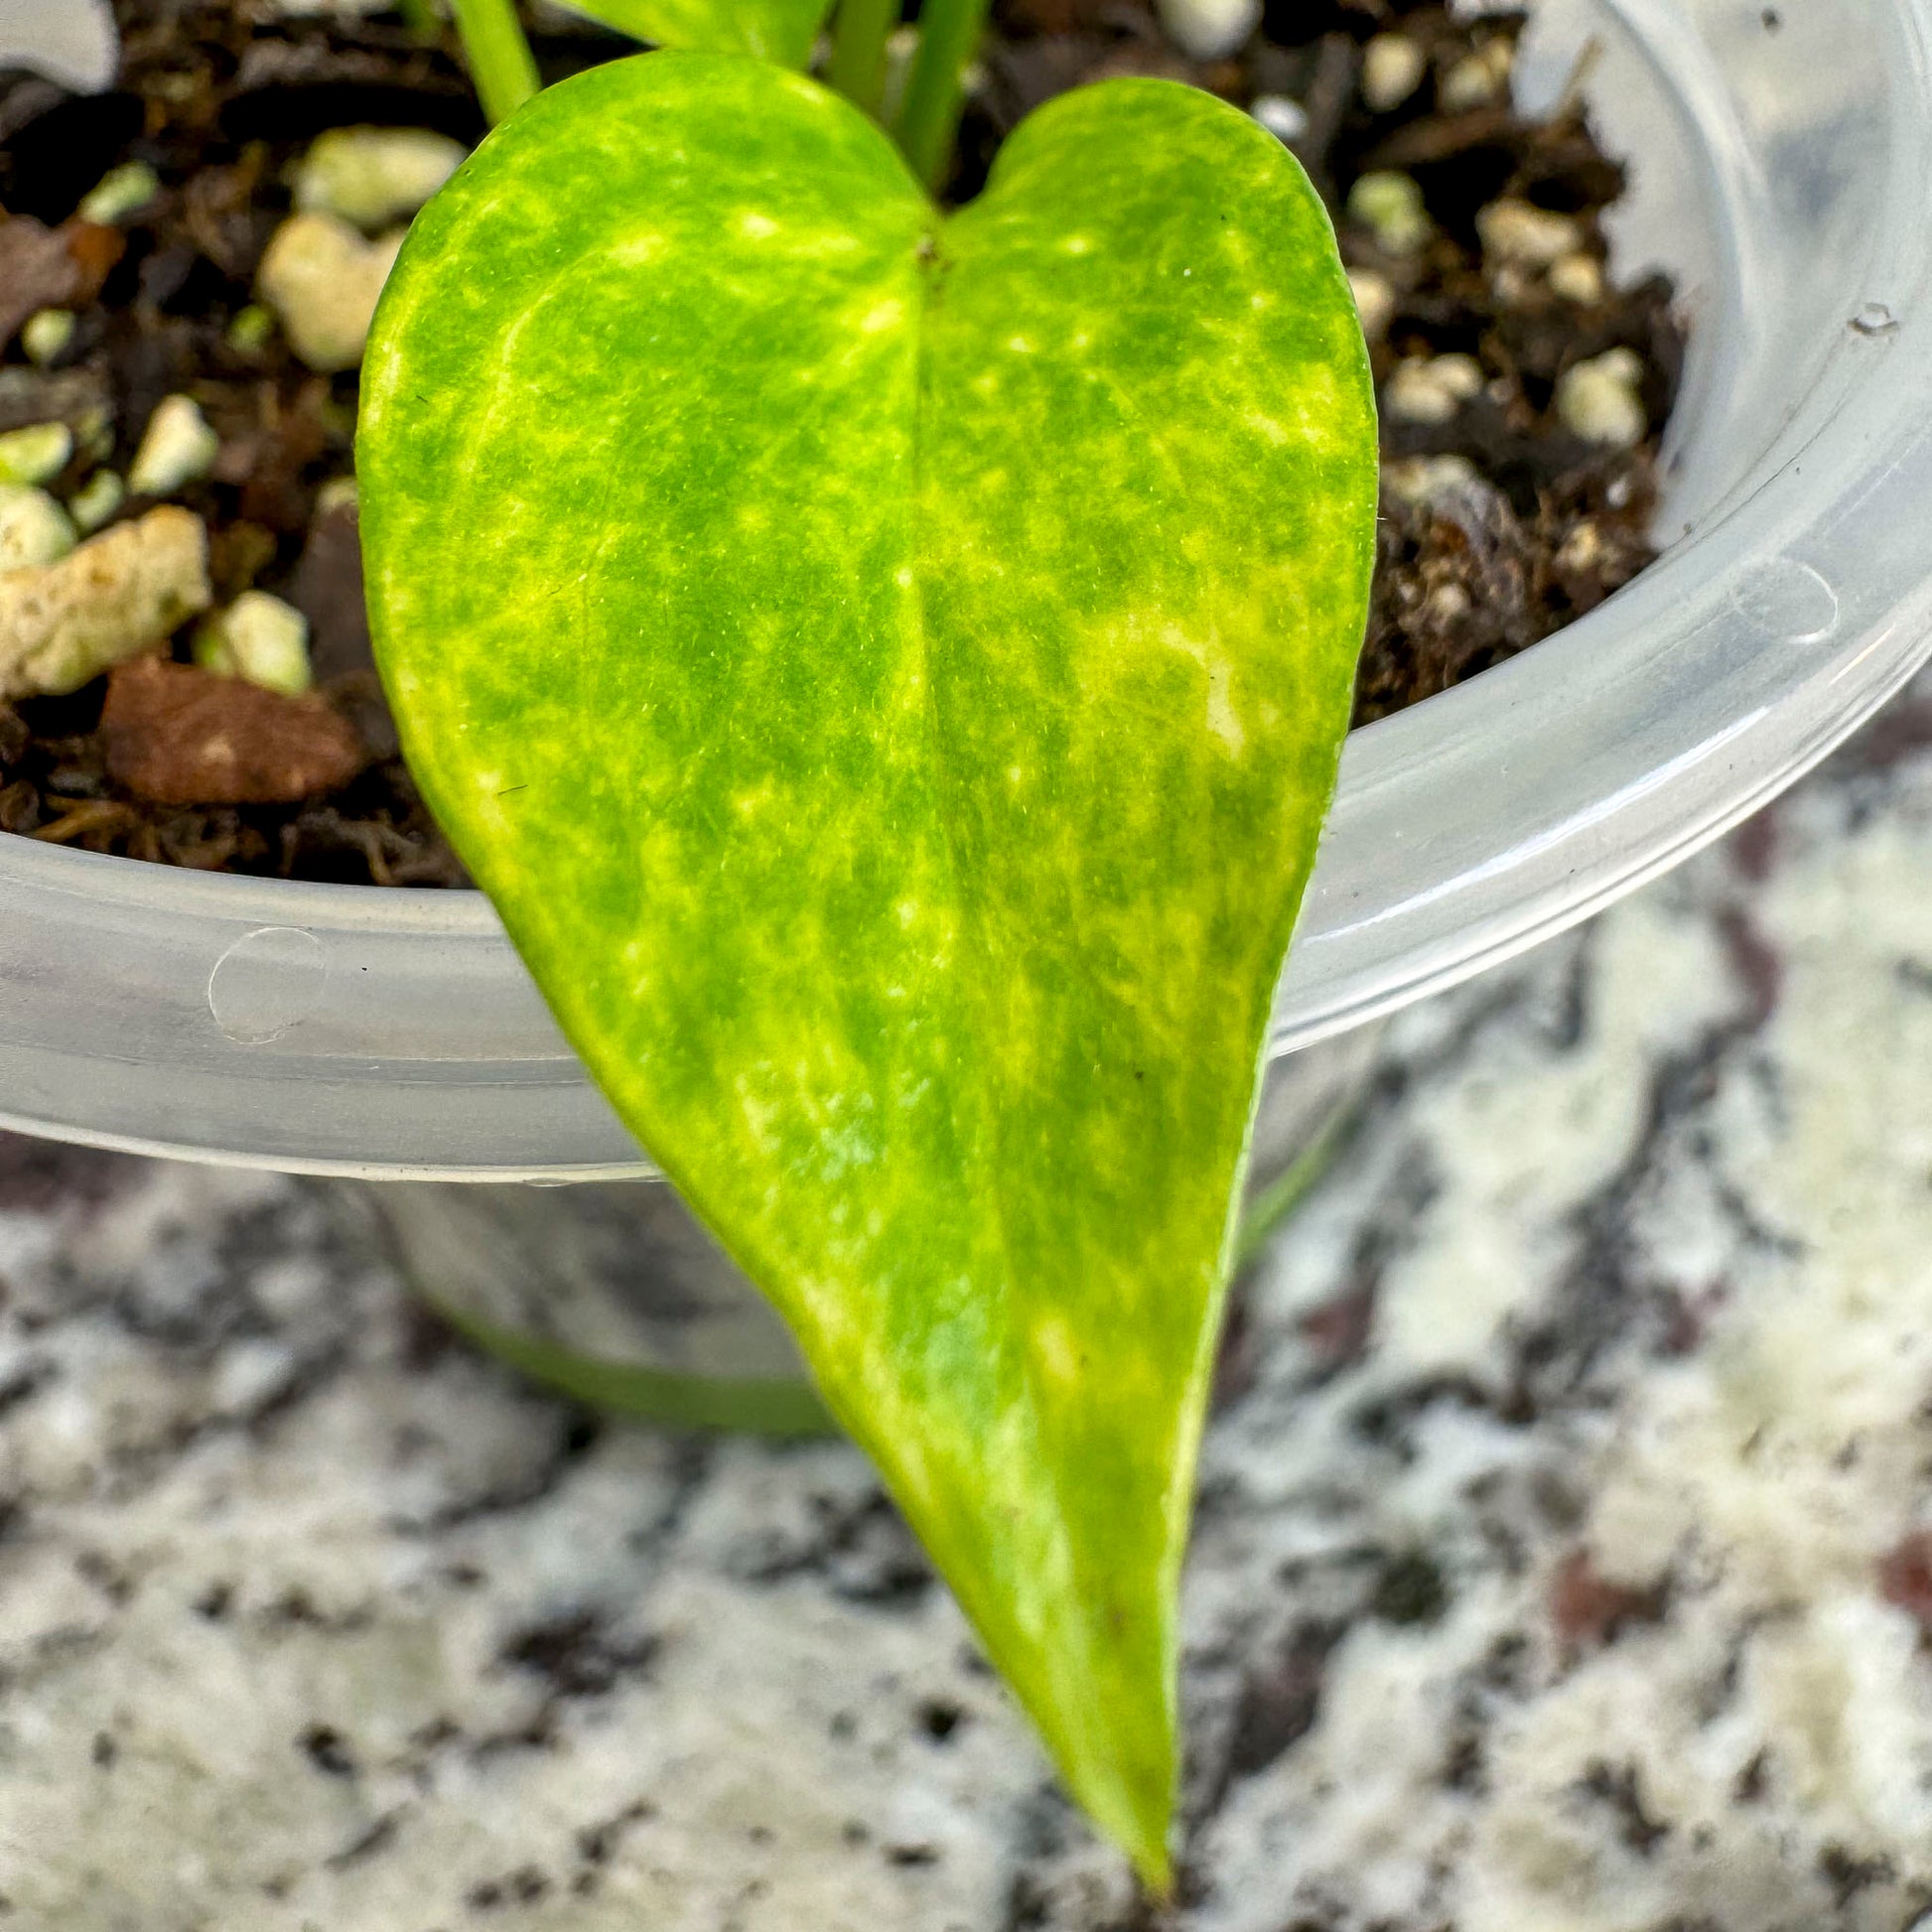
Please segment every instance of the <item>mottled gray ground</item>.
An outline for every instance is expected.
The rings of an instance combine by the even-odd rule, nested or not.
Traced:
[[[1186,1932],[1899,1932],[1932,1902],[1932,697],[1919,698],[1747,831],[1574,938],[1404,1019],[1356,1144],[1260,1269],[1228,1351],[1189,1586]],[[708,1442],[612,1426],[524,1389],[427,1320],[308,1185],[5,1142],[0,1167],[0,1923],[72,1932],[448,1932],[492,1925],[528,1932],[1128,1932],[1163,1925],[1069,1812],[861,1460],[842,1446]]]

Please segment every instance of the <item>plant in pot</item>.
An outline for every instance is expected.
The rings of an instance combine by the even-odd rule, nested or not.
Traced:
[[[888,614],[875,626],[887,634],[896,594],[917,594],[922,633],[937,641],[958,621],[960,663],[987,634],[1011,650],[1017,625],[966,626],[962,616],[1005,609],[1027,613],[1030,622],[1065,621],[1080,581],[1063,575],[1033,587],[1032,597],[962,576],[959,534],[1007,499],[984,487],[966,500],[932,502],[887,468],[854,494],[832,487],[844,474],[839,464],[823,468],[824,449],[794,436],[783,453],[785,464],[765,461],[758,424],[771,418],[740,414],[734,437],[660,436],[647,453],[622,444],[606,468],[621,499],[618,478],[681,460],[689,489],[705,488],[733,507],[759,506],[750,483],[779,491],[777,500],[795,508],[798,527],[781,534],[795,555],[775,551],[770,542],[718,542],[705,530],[669,552],[634,559],[634,572],[610,567],[606,540],[665,512],[653,503],[616,503],[610,509],[562,483],[573,460],[587,370],[593,389],[607,370],[613,391],[632,381],[596,315],[596,290],[670,260],[699,277],[714,263],[737,301],[754,280],[752,243],[852,234],[853,217],[842,202],[811,207],[816,229],[796,219],[796,201],[814,172],[801,164],[758,182],[756,206],[741,181],[733,211],[774,223],[772,232],[741,224],[716,250],[652,227],[640,208],[649,187],[640,183],[638,207],[620,195],[609,212],[565,214],[562,231],[606,254],[627,243],[639,259],[617,264],[592,247],[583,274],[558,274],[556,292],[574,291],[581,308],[528,299],[530,289],[549,289],[542,263],[541,223],[521,235],[487,229],[490,218],[514,222],[523,210],[508,206],[494,210],[486,187],[466,203],[493,155],[543,178],[543,154],[552,152],[534,139],[527,149],[515,143],[524,125],[537,128],[545,101],[494,144],[419,232],[422,273],[404,263],[389,298],[395,318],[415,304],[418,321],[388,321],[380,329],[370,369],[372,407],[391,412],[366,457],[371,538],[392,679],[424,772],[434,771],[445,811],[483,874],[510,909],[511,923],[543,963],[552,996],[571,1016],[577,1037],[620,1069],[605,1077],[620,1086],[639,1053],[666,1051],[661,1036],[624,1035],[625,1018],[636,1003],[677,996],[696,1014],[729,1013],[768,1028],[756,1001],[767,989],[708,929],[678,920],[715,881],[670,894],[671,903],[642,903],[638,867],[624,864],[629,799],[612,797],[621,777],[669,786],[659,800],[665,823],[694,840],[719,816],[727,831],[737,824],[741,792],[758,823],[757,784],[720,787],[703,769],[705,747],[736,744],[715,714],[716,669],[689,652],[677,664],[656,667],[691,680],[648,688],[648,733],[690,728],[698,752],[669,776],[660,764],[632,765],[638,741],[608,714],[638,699],[627,678],[620,684],[599,676],[599,623],[624,620],[598,600],[618,596],[614,585],[653,586],[659,617],[701,609],[746,624],[746,599],[779,619],[800,609],[799,589],[813,574],[863,555],[880,568],[852,572],[850,596],[834,606],[831,624],[859,636],[849,606],[866,596],[885,598]],[[1274,1047],[1316,1037],[1469,968],[1578,913],[1680,851],[1688,849],[1814,756],[1917,660],[1922,630],[1917,573],[1896,533],[1901,526],[1873,477],[1910,477],[1912,445],[1887,421],[1872,395],[1880,357],[1886,409],[1920,401],[1923,373],[1911,329],[1913,281],[1903,272],[1918,261],[1904,223],[1857,232],[1859,191],[1852,184],[1825,214],[1814,197],[1804,218],[1778,204],[1778,215],[1815,244],[1814,258],[1833,267],[1807,282],[1795,275],[1772,291],[1782,300],[1778,328],[1728,345],[1692,388],[1705,426],[1746,424],[1780,355],[1765,356],[1766,336],[1808,383],[1780,434],[1761,433],[1715,455],[1694,445],[1675,499],[1680,513],[1702,519],[1697,541],[1557,644],[1498,674],[1482,713],[1471,712],[1474,689],[1432,702],[1439,725],[1394,732],[1406,719],[1357,738],[1333,829],[1327,884],[1317,884],[1293,972],[1266,1028],[1264,1010],[1271,976],[1265,957],[1269,878],[1278,921],[1298,885],[1312,827],[1252,853],[1248,928],[1237,943],[1255,947],[1247,983],[1230,974],[1232,994],[1248,1001],[1245,1035],[1228,1011],[1213,1014],[1216,1037],[1251,1040],[1235,1113],[1245,1114],[1248,1078],[1265,1027]],[[141,880],[113,861],[26,846],[5,856],[22,923],[5,941],[10,995],[9,1106],[17,1119],[96,1138],[246,1156],[283,1165],[558,1175],[608,1171],[628,1159],[607,1116],[588,1106],[499,942],[482,914],[465,906],[435,912],[392,896],[392,910],[348,905],[367,896],[301,888],[264,891],[250,881],[176,881],[150,870]],[[942,1545],[958,1537],[951,1568],[985,1627],[1004,1613],[1021,1633],[994,1645],[1058,1734],[1062,1757],[1099,1813],[1133,1846],[1150,1874],[1161,1863],[1155,1820],[1164,1814],[1170,1719],[1162,1696],[1146,1688],[1162,1678],[1159,1637],[1179,1528],[1173,1518],[1177,1446],[1197,1419],[1200,1338],[1209,1312],[1225,1243],[1197,1270],[1191,1311],[1195,1345],[1163,1342],[1158,1319],[1090,1338],[1060,1331],[1050,1317],[1068,1312],[1049,1299],[1005,1298],[1006,1311],[1035,1318],[1026,1329],[1027,1373],[1040,1387],[1056,1386],[1052,1371],[1111,1415],[1123,1468],[1169,1500],[1145,1516],[1139,1552],[1126,1551],[1122,1575],[1133,1570],[1157,1608],[1134,1635],[1129,1658],[1111,1648],[1124,1634],[1105,1615],[1085,1638],[1085,1665],[1113,1656],[1123,1676],[1143,1690],[1097,1716],[1061,1663],[1046,1662],[1063,1632],[1013,1587],[1020,1573],[1010,1565],[994,1585],[975,1586],[966,1575],[973,1561],[997,1568],[998,1540],[981,1534],[975,1549],[970,1508],[954,1507],[932,1472],[918,1467],[916,1427],[894,1435],[889,1443],[876,1419],[867,1438],[886,1454],[914,1459],[894,1471],[914,1515]],[[726,397],[732,408],[772,407],[776,371],[818,368],[829,345],[840,362],[857,337],[860,363],[874,351],[888,376],[909,311],[932,326],[924,355],[960,376],[966,397],[986,370],[943,357],[989,342],[999,379],[1041,381],[1041,348],[1029,330],[1064,332],[1065,341],[1081,330],[1023,277],[1011,278],[997,305],[985,285],[953,272],[945,241],[958,238],[963,263],[990,262],[1004,225],[1017,243],[1083,236],[1041,220],[1022,192],[1002,205],[1000,181],[983,204],[987,213],[947,223],[929,255],[918,244],[928,232],[906,214],[904,227],[884,232],[861,229],[859,254],[870,234],[874,258],[898,276],[875,301],[837,304],[837,328],[801,294],[792,299],[783,330],[741,328],[739,342],[677,338],[672,310],[656,318],[687,352],[677,366],[743,367],[768,387]],[[808,1011],[812,1002],[832,1003],[851,1035],[871,1041],[889,1036],[885,1023],[867,1014],[899,979],[883,987],[846,968],[854,949],[813,912],[835,889],[864,904],[867,884],[853,859],[866,838],[876,847],[881,817],[856,825],[805,815],[777,829],[793,842],[794,871],[760,879],[757,901],[765,913],[794,911],[790,921],[775,917],[759,959]],[[888,1284],[884,1324],[859,1325],[841,1314],[837,1302],[795,1270],[791,1305],[820,1329],[815,1340],[821,1359],[857,1363],[886,1343],[912,1342],[893,1365],[896,1376],[909,1361],[922,1402],[935,1389],[943,1401],[969,1398],[953,1410],[957,1454],[1006,1459],[1029,1500],[1053,1489],[1050,1459],[1023,1410],[1002,1398],[1004,1330],[982,1329],[986,1346],[921,1353],[911,1328],[891,1325],[895,1307]],[[830,1179],[858,1188],[879,1163],[865,1119],[835,1115],[788,1151],[783,1145],[785,1108],[777,1103],[804,1097],[822,1113],[823,1071],[796,1061],[809,1030],[788,1030],[752,1070],[792,1082],[777,1094],[734,1087],[732,1130],[757,1160],[836,1157]],[[1014,936],[994,913],[1006,900],[960,896],[979,943],[952,976],[966,987],[951,1036],[978,1045],[984,1062],[1019,1080],[1031,1067],[1027,1042],[1041,1037],[1042,1012],[1000,1005],[1001,989],[1025,986],[987,971],[987,962],[1013,959]],[[666,175],[681,122],[696,112],[683,151],[715,104],[657,101],[647,127],[632,125],[616,93],[553,151],[572,180],[582,182],[634,166],[655,142],[665,147]],[[1786,73],[1775,130],[1751,119],[1764,111],[1765,92],[1740,83],[1777,36],[1738,51],[1723,35],[1731,30],[1690,13],[1739,79],[1735,142],[1709,146],[1730,168],[1774,133],[1784,148],[1795,124],[1837,131],[1857,118],[1842,98],[1806,95],[1800,68]],[[610,948],[575,944],[540,894],[544,869],[556,858],[567,873],[580,863],[595,906],[639,912],[682,942],[702,934],[703,942],[611,958]],[[1058,1183],[1065,1204],[1094,1182],[1088,1167],[1037,1131],[1016,1167],[991,1134],[926,1165],[954,1181],[954,1194],[970,1199],[960,1178],[1019,1173],[1021,1210],[1047,1197],[1042,1183]],[[891,733],[858,731],[850,683],[864,668],[859,652],[839,661],[833,689],[789,688],[774,669],[774,688],[793,700],[784,720],[801,718],[818,728],[812,743],[792,745],[794,782],[806,782],[822,761],[826,746],[843,748],[848,773],[870,768],[849,760]],[[952,718],[963,746],[992,733],[1020,710],[1021,692],[1007,687],[1027,667],[1023,652],[949,688],[935,676],[925,692],[940,725]],[[519,561],[509,572],[514,612],[504,612],[486,583],[466,584],[445,574],[436,491],[448,490],[502,528],[459,533],[457,545],[487,544],[493,568],[507,530]],[[1173,643],[1127,631],[1128,641],[1160,649],[1153,660],[1200,703],[1186,707],[1194,744],[1219,759],[1236,750],[1215,731],[1212,638],[1183,634]],[[876,451],[922,447],[922,434],[958,434],[958,417],[913,411],[915,436],[877,402],[853,392],[833,441]],[[85,953],[89,935],[125,967],[131,953],[141,998],[131,1004],[117,986],[115,1000],[132,1012],[101,1011],[113,1004],[70,972],[56,990],[42,964],[50,930],[59,930],[69,954]],[[1131,1370],[1155,1357],[1185,1361],[1190,1375],[1170,1384],[1165,1446],[1158,1423],[1137,1435],[1121,1428],[1119,1407]],[[824,137],[808,132],[803,84],[767,74],[758,84],[784,87],[754,150],[772,142],[795,163]],[[1040,880],[1064,893],[1064,873],[1084,878],[1085,866],[1053,866],[1072,849],[1061,841],[1013,837],[1011,817],[1004,847],[1009,878]],[[760,1260],[767,1251],[785,1267],[805,1241],[876,1238],[862,1220],[848,1235],[821,1226],[814,1234],[755,1200]],[[980,802],[964,777],[910,759],[888,773],[907,788],[896,798],[954,787],[953,796],[976,806],[981,839],[1002,793]],[[1123,965],[1139,961],[1145,981],[1181,1012],[1202,989],[1185,981],[1186,961],[1173,961],[1179,986],[1147,972],[1155,933],[1128,931],[1114,942]],[[465,498],[477,471],[469,464],[451,463],[425,483],[419,465],[442,435],[445,448],[491,447],[497,454],[480,467],[494,483],[493,499]],[[1141,1199],[1105,1203],[1118,1210],[1118,1226],[1094,1215],[1089,1224],[1097,1247],[1075,1253],[1106,1253],[1108,1239],[1146,1227],[1166,1203]],[[534,703],[542,729],[481,746],[476,732],[456,733],[478,703],[504,719],[523,720]],[[519,778],[499,770],[500,751],[547,765],[533,788],[551,793],[543,813],[518,815]],[[702,1143],[718,1114],[708,1104],[668,1121],[661,1132],[645,1110],[656,1104],[647,1093],[625,1103],[647,1120],[647,1138],[670,1143],[695,1122]],[[849,167],[872,169],[863,176],[871,189],[897,180],[878,157],[891,158],[877,135],[853,136],[840,149]],[[487,341],[499,351],[511,331],[533,357],[522,382],[491,385],[494,365],[513,366],[516,358],[465,352],[464,345]],[[839,284],[828,263],[854,251],[835,246],[815,262],[809,249],[796,250],[788,271],[821,295]],[[1216,579],[1239,577],[1241,543],[1211,523],[1198,538],[1202,551],[1220,558]],[[999,467],[1001,425],[958,450],[958,475]],[[883,823],[898,837],[900,862],[920,863],[922,816],[908,806]],[[1121,1067],[1101,1051],[1098,1077],[1069,1058],[1056,1070],[1086,1083],[1073,1113],[1104,1120],[1092,1105],[1092,1082]],[[869,1405],[906,1402],[892,1378],[860,1377],[861,1395],[845,1399],[849,1414],[861,1398]],[[486,250],[487,267],[460,272],[473,259],[457,231],[466,219],[505,246]],[[745,1164],[721,1157],[717,1141],[693,1159],[692,1173],[721,1170],[729,1191]],[[568,753],[581,792],[574,814],[558,812],[555,772]],[[1070,1015],[1064,1022],[1078,1035],[1085,1021],[1057,985],[1031,996],[1035,1004]],[[1100,132],[1076,119],[1041,122],[1045,141],[1056,126],[1080,131],[1080,153],[1104,150]],[[1214,1209],[1196,1202],[1194,1225],[1225,1231],[1226,1163]],[[1224,675],[1220,696],[1234,709],[1232,723],[1249,730],[1239,671]],[[174,1121],[132,1063],[173,1077]],[[954,966],[964,949],[949,951],[927,931],[900,946],[928,945],[926,986],[935,960]],[[989,541],[969,550],[1028,578],[1010,544]],[[437,613],[447,652],[413,621],[412,600],[427,600]],[[918,1226],[910,1247],[935,1253],[961,1230]],[[515,841],[548,815],[549,838],[532,863]],[[1132,760],[1118,761],[1108,770],[1127,791],[1126,811],[1150,786],[1132,787]],[[939,732],[928,737],[923,713],[900,742],[916,748],[947,743]],[[1046,1257],[1049,1245],[1023,1223],[1018,1229],[1023,1257]],[[1244,421],[1261,468],[1277,445],[1259,425]],[[643,397],[621,398],[675,412],[676,382]],[[1794,451],[1825,481],[1808,489],[1795,488]],[[694,212],[688,226],[717,241],[719,210]],[[663,1091],[692,1090],[692,1069],[666,1068]],[[1158,569],[1161,559],[1129,552],[1117,560],[1121,571]],[[288,1103],[291,1080],[317,1097],[300,1119]],[[925,595],[927,573],[956,595],[944,611]],[[1092,208],[1093,240],[1110,232],[1111,205]],[[1144,842],[1119,857],[1120,879],[1134,879],[1131,863],[1146,857]],[[897,298],[899,314],[869,331],[860,326]],[[1849,443],[1831,421],[1834,415],[1858,418],[1859,435]],[[1855,137],[1907,142],[1901,123]],[[696,71],[678,57],[651,57],[662,72]],[[113,1061],[131,1021],[139,1027],[140,1044]],[[1154,725],[1137,720],[1131,742],[1159,744]],[[917,196],[880,192],[877,202],[903,210]],[[426,356],[432,379],[411,387],[412,362]],[[1795,182],[1773,170],[1769,179],[1802,206]],[[1074,760],[1068,772],[1084,772],[1089,797],[1096,760]],[[1891,25],[1908,40],[1918,29],[1909,10]],[[908,1205],[889,1188],[881,1195],[885,1211],[901,1212]],[[418,444],[407,411],[421,406],[426,440]],[[540,710],[547,678],[558,707],[545,721]],[[749,1051],[757,1039],[726,1039],[718,1052]],[[1016,142],[1012,166],[1024,184],[1025,139]],[[1210,476],[1199,485],[1210,503],[1226,480]],[[598,567],[594,573],[578,540],[590,531]],[[1590,727],[1561,735],[1554,727],[1568,716]],[[1710,74],[1693,60],[1676,70],[1707,81]],[[547,642],[536,672],[532,622]],[[618,954],[636,936],[620,917]],[[1065,938],[1049,916],[1040,945]],[[942,898],[931,892],[914,907],[913,932],[921,910]],[[943,1048],[945,1029],[929,1028],[925,1042]],[[1101,1047],[1120,1044],[1120,1035],[1098,1027]],[[1157,708],[1171,726],[1181,708],[1172,702]],[[1157,1077],[1164,1063],[1156,1053],[1140,1070]],[[1865,541],[1862,552],[1848,541],[1855,520]],[[1180,923],[1199,922],[1198,908],[1182,905]],[[1067,901],[1020,897],[1035,916],[1040,904]],[[684,877],[669,860],[653,877]],[[398,466],[384,482],[380,449]],[[1090,1468],[1107,1466],[1101,1458],[1067,1455]],[[775,1134],[779,1146],[756,1145],[759,1131]],[[1055,445],[1035,439],[1040,457],[1051,459]],[[1234,886],[1221,879],[1222,904],[1232,902]],[[439,679],[460,678],[458,689],[439,692]],[[504,703],[507,681],[518,678],[520,689]],[[568,854],[552,852],[557,841],[577,842]],[[1002,777],[1016,760],[987,765]],[[1020,1424],[1002,1441],[1001,1419]],[[1278,411],[1255,410],[1287,429]],[[955,1060],[935,1062],[955,1080]],[[1170,1055],[1168,1078],[1186,1057]],[[873,719],[897,715],[880,711],[875,685]],[[1138,258],[1138,250],[1117,244],[1122,258]],[[569,196],[556,198],[566,211],[578,208]],[[513,633],[491,628],[513,617]],[[1145,1405],[1142,1419],[1156,1417],[1159,1404]],[[1829,342],[1817,321],[1831,315]],[[1234,128],[1253,147],[1254,129]],[[1067,1418],[1078,1421],[1079,1403],[1068,1404]],[[1149,1259],[1143,1242],[1129,1261]],[[776,667],[780,656],[768,653],[759,662]],[[1255,648],[1269,661],[1267,636]],[[1104,1593],[1094,1597],[1095,1610],[1107,1608]],[[1101,1365],[1080,1358],[1108,1353]]]

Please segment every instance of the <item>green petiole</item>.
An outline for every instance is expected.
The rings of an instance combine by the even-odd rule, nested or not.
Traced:
[[[921,14],[919,44],[894,134],[916,175],[934,192],[944,184],[963,103],[966,69],[977,54],[989,8],[989,0],[929,0]]]
[[[478,95],[491,124],[504,120],[538,91],[540,85],[535,64],[511,0],[453,0],[453,6]]]
[[[893,132],[914,173],[934,192],[944,185],[963,104],[966,70],[977,53],[991,0],[927,0],[921,12],[918,47]],[[541,82],[512,0],[451,0],[479,98],[491,124],[505,120],[537,92]],[[834,24],[827,82],[876,119],[881,117],[888,41],[899,17],[899,0],[842,0]],[[680,18],[660,25],[653,8],[633,20],[635,9],[594,10],[598,16],[667,45],[711,44]],[[430,0],[397,0],[406,21],[419,33],[430,18]]]
[[[829,84],[875,118],[879,114],[884,88],[886,44],[899,17],[898,0],[842,0],[834,22],[832,53],[826,75]]]

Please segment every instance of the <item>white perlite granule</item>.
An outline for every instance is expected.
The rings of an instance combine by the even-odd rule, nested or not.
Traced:
[[[165,642],[183,622],[207,608],[211,598],[207,573],[207,532],[199,517],[179,507],[163,505],[133,522],[113,526],[55,562],[0,575],[0,700],[74,691],[119,661]]]

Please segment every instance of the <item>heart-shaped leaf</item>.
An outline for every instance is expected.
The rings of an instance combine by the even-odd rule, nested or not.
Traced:
[[[416,773],[602,1087],[689,1200],[792,1322],[827,1400],[872,1453],[1086,1806],[1160,1879],[1173,1779],[1176,1584],[1264,1028],[1343,740],[1371,562],[1375,456],[1367,359],[1325,215],[1290,155],[1241,113],[1166,81],[1116,81],[1064,96],[1013,135],[981,200],[942,219],[874,125],[811,81],[744,61],[661,54],[601,69],[549,91],[491,137],[416,224],[383,300],[366,365],[360,463],[377,646]]]
[[[830,0],[568,0],[577,11],[630,36],[669,49],[715,53],[745,53],[794,69],[803,68],[830,7]]]

